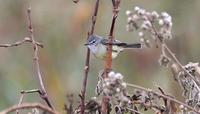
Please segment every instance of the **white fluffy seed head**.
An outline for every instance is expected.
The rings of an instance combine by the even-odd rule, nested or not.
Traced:
[[[108,77],[110,78],[115,76],[115,74],[112,70],[110,73],[109,71]]]
[[[137,20],[139,19],[139,16],[135,14],[132,16],[132,19],[136,21]]]
[[[162,25],[160,26],[164,25],[164,23],[163,19],[159,19],[158,23],[160,24],[158,25]]]
[[[105,85],[105,86],[109,86],[110,84],[110,82],[106,82]]]
[[[164,23],[165,24],[170,27],[172,27],[172,20],[171,16],[168,17],[163,19]]]
[[[159,18],[159,14],[155,11],[154,11],[150,14],[154,17],[152,18]]]
[[[140,10],[140,7],[136,6],[134,9],[136,12]]]
[[[129,18],[128,16],[127,21],[129,24],[132,20],[132,18],[130,17]]]
[[[162,18],[163,16],[164,18],[169,16],[170,15],[166,12],[162,12],[161,14]]]
[[[138,33],[139,37],[143,37],[144,35],[144,33],[142,32],[140,32]]]
[[[140,41],[143,42],[145,41],[144,38],[140,38]]]
[[[123,79],[123,78],[122,74],[118,73],[116,73],[115,76],[115,78],[119,79]]]
[[[144,21],[144,25],[148,26],[146,27],[151,27],[152,26],[151,22],[147,20],[148,21]]]
[[[121,85],[125,88],[127,87],[127,84],[123,82]]]
[[[118,92],[120,92],[120,88],[116,88],[116,92],[120,93]]]
[[[129,10],[127,10],[126,13],[127,16],[131,16],[132,12]]]
[[[151,13],[150,12],[146,12],[147,17],[148,16],[151,16]]]
[[[137,13],[140,15],[143,15],[147,12],[143,9],[139,9]]]
[[[146,24],[142,24],[141,27],[144,31],[145,30],[149,29],[149,28]]]
[[[150,42],[147,38],[146,43],[150,43]]]

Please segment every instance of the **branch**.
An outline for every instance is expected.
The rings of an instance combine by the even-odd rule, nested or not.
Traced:
[[[83,84],[81,94],[81,114],[84,114],[85,106],[85,97],[87,85],[88,74],[89,70],[90,60],[90,51],[88,47],[87,49],[86,60],[85,60],[84,75]],[[97,16],[99,5],[99,0],[96,0],[96,2],[93,15],[92,18],[92,23],[90,32],[88,32],[88,36],[87,39],[90,38],[88,37],[94,33],[94,31],[96,22]]]
[[[26,42],[32,42],[32,41],[29,37],[25,37],[23,40],[15,42],[16,43],[4,44],[0,44],[0,47],[6,47],[4,48],[11,47],[19,46],[25,43]],[[37,42],[35,42],[39,47],[43,48],[43,45],[41,43]]]
[[[39,95],[41,95],[41,91],[38,89],[33,89],[31,90],[22,90],[21,93],[20,99],[18,105],[16,106],[20,106],[21,105],[26,94],[35,93],[39,93]],[[19,114],[19,110],[16,110],[16,114]]]
[[[115,23],[118,16],[119,10],[119,8],[121,0],[112,0],[113,8],[113,13],[111,26],[109,36],[109,43],[112,43],[114,40],[114,33]],[[112,69],[112,45],[107,45],[108,53],[107,51],[106,57],[106,61],[104,71],[105,73],[104,78],[107,78],[108,76],[109,71]],[[102,101],[102,114],[107,114],[108,112],[108,106],[109,98],[107,96],[103,96]]]
[[[47,112],[51,114],[59,114],[59,113],[55,111],[50,108],[38,103],[24,103],[20,105],[21,106],[16,105],[6,109],[0,112],[0,114],[7,114],[14,111],[19,110],[26,109],[30,109],[37,108]]]
[[[152,89],[147,89],[143,87],[136,85],[127,83],[127,87],[128,86],[141,90],[148,92],[153,93],[163,98],[168,99],[168,100],[173,102],[184,106],[185,107],[186,107],[191,110],[199,114],[200,114],[200,112],[191,107],[186,104],[181,102],[182,101],[179,101],[171,97],[170,97],[167,95],[162,94],[151,90]]]
[[[20,106],[22,103],[24,98],[24,94],[21,94],[19,102],[17,106]],[[16,110],[16,114],[19,114],[19,110]]]
[[[36,72],[39,82],[40,85],[41,97],[47,104],[50,108],[54,109],[51,103],[50,102],[45,88],[44,85],[41,73],[39,62],[39,57],[38,52],[39,54],[38,50],[39,52],[38,46],[35,40],[34,35],[32,23],[31,16],[31,7],[30,4],[27,10],[28,25],[28,29],[30,34],[30,39],[31,39],[34,52],[34,65]]]

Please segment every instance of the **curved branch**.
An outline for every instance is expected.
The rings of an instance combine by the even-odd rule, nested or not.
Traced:
[[[20,105],[18,106],[19,105],[15,105],[0,112],[0,114],[6,114],[16,111],[16,110],[29,109],[37,108],[47,112],[51,114],[60,114],[58,112],[54,111],[50,108],[46,106],[39,103],[24,103]]]

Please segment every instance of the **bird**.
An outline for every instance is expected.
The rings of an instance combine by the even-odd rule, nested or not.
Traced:
[[[119,41],[114,39],[114,41],[110,43],[110,39],[106,38],[104,38],[95,34],[91,34],[87,40],[87,43],[85,44],[90,50],[94,55],[96,58],[104,60],[106,59],[106,57],[108,49],[107,45],[112,45],[112,59],[116,58],[120,52],[121,52],[125,49],[129,49],[140,48],[142,47],[141,43],[135,43],[129,44],[122,42]]]

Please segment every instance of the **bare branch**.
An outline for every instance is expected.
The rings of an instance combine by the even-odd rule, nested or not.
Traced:
[[[83,84],[81,94],[81,114],[84,114],[85,106],[85,97],[87,85],[87,81],[90,64],[90,51],[88,47],[87,49],[86,60],[85,60],[84,75]],[[88,36],[87,39],[88,39],[90,35],[94,33],[95,26],[96,22],[97,16],[99,5],[99,0],[96,0],[96,2],[92,18],[92,23],[90,32],[88,32]]]
[[[109,35],[108,39],[109,37],[109,43],[112,43],[114,40],[114,33],[115,23],[118,16],[120,3],[121,0],[112,0],[113,8],[113,13],[111,26]],[[112,69],[112,45],[108,45],[107,47],[108,51],[106,55],[106,61],[105,65],[104,70],[105,73],[104,78],[107,78],[108,76],[109,71]],[[108,106],[109,98],[107,96],[103,96],[102,103],[102,112],[103,114],[107,114],[108,112]]]
[[[41,97],[47,104],[50,108],[54,109],[51,103],[50,102],[45,88],[44,85],[41,73],[39,62],[39,57],[38,52],[39,54],[38,50],[39,52],[38,46],[35,40],[34,36],[32,23],[31,16],[31,7],[30,4],[27,10],[28,25],[28,29],[30,34],[30,38],[32,42],[34,53],[34,65],[36,72],[39,82],[40,85]]]
[[[25,96],[25,94],[34,93],[36,92],[40,94],[41,96],[41,93],[39,89],[34,89],[32,90],[22,90],[21,93],[20,99],[18,105],[19,107],[21,105]],[[19,114],[19,110],[16,110],[16,114]]]
[[[26,109],[30,109],[37,108],[47,112],[51,114],[59,114],[59,113],[55,111],[50,108],[39,103],[24,103],[20,105],[21,106],[16,105],[6,109],[0,112],[0,114],[7,114],[14,111],[19,110]]]
[[[24,94],[21,94],[19,102],[17,106],[20,106],[22,103],[24,98]],[[16,114],[19,114],[19,110],[16,110]]]
[[[0,44],[0,47],[6,47],[4,48],[11,47],[19,46],[25,43],[26,42],[32,42],[32,41],[29,37],[25,37],[23,40],[15,42],[16,43],[4,44]],[[41,43],[37,42],[35,43],[42,48],[43,48],[43,45]]]

